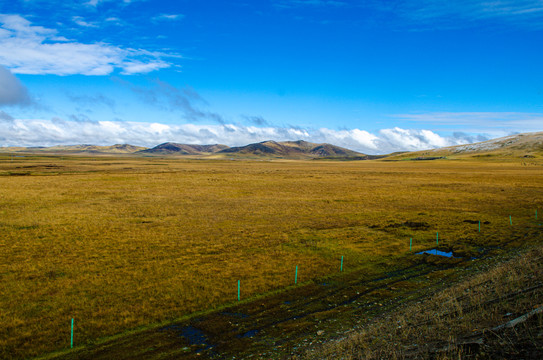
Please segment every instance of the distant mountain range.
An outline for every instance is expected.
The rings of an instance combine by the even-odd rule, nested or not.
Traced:
[[[228,146],[219,144],[209,145],[181,144],[177,143],[168,142],[159,145],[153,148],[141,150],[139,153],[146,154],[158,154],[167,155],[171,154],[182,155],[203,155],[215,153],[229,148]]]
[[[366,155],[347,149],[326,143],[317,144],[299,140],[301,141],[287,141],[283,142],[267,141],[239,147],[231,147],[219,144],[210,145],[184,144],[169,142],[158,145],[152,148],[141,147],[125,144],[120,144],[109,146],[79,145],[44,147],[17,147],[3,148],[4,151],[17,152],[72,154],[133,154],[145,156],[187,156],[221,158],[277,158],[298,159],[350,157],[358,157]]]
[[[50,153],[84,154],[133,154],[148,148],[126,144],[118,144],[110,146],[102,146],[82,144],[83,145],[61,145],[49,147],[12,147],[0,148],[0,151],[35,153],[45,152]]]
[[[317,144],[301,140],[297,141],[287,141],[283,142],[267,141],[248,145],[240,147],[232,147],[221,151],[221,153],[236,154],[272,155],[274,156],[289,157],[340,157],[359,156],[363,154],[337,146],[325,143],[323,144]]]
[[[0,148],[0,152],[39,153],[68,154],[130,154],[142,156],[182,156],[219,159],[223,158],[258,159],[264,158],[277,159],[346,159],[357,160],[381,158],[392,160],[412,159],[417,160],[429,160],[447,157],[520,157],[528,158],[535,157],[543,157],[543,132],[537,132],[514,135],[472,144],[462,145],[422,151],[397,153],[377,156],[367,155],[327,143],[318,144],[304,141],[303,140],[278,142],[272,140],[235,147],[218,144],[211,145],[183,144],[169,142],[158,145],[152,148],[148,148],[124,144],[108,146],[82,145],[43,147],[14,147]]]
[[[218,144],[214,145],[195,145],[171,143],[167,143],[161,144],[153,148],[144,150],[137,152],[142,154],[175,155],[215,155],[220,156],[251,157],[295,158],[339,157],[363,156],[363,154],[344,148],[329,144],[317,144],[299,140],[301,141],[287,141],[283,142],[267,141],[245,145],[238,147],[230,147]]]

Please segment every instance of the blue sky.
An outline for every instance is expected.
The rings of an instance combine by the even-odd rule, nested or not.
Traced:
[[[371,154],[454,145],[522,132],[543,131],[543,0],[464,1],[422,0],[358,1],[334,0],[197,1],[103,0],[64,1],[44,0],[0,1],[0,146],[41,146],[84,143],[107,145],[118,143],[151,146],[167,141],[187,143],[240,145],[271,139],[328,142]]]

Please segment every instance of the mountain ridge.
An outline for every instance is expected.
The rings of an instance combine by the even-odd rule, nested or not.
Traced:
[[[154,154],[162,154],[166,155],[168,154],[191,155],[199,155],[211,153],[215,153],[222,150],[229,148],[227,145],[218,144],[206,145],[190,144],[186,144],[170,142],[166,142],[158,145],[152,148],[147,149],[139,151],[137,153]]]
[[[327,143],[318,144],[304,141],[303,140],[278,142],[271,140],[249,144],[244,146],[227,148],[218,153],[225,154],[252,155],[266,155],[280,157],[339,157],[360,156],[364,154],[351,150]]]
[[[78,144],[76,145],[58,145],[46,147],[45,146],[25,147],[8,147],[0,148],[0,152],[5,149],[11,152],[35,152],[39,153],[43,152],[48,153],[87,154],[132,154],[148,148],[129,144],[118,144],[107,146],[84,144]]]
[[[23,153],[40,153],[85,155],[85,154],[108,155],[171,156],[183,156],[216,159],[226,158],[253,159],[269,158],[274,159],[338,159],[361,160],[375,159],[396,160],[430,160],[444,158],[486,157],[495,158],[543,158],[543,132],[533,132],[506,136],[481,142],[439,148],[426,150],[397,152],[384,155],[368,155],[328,143],[314,143],[303,140],[278,142],[270,140],[233,147],[222,144],[215,144],[207,145],[166,142],[150,148],[125,144],[106,146],[84,144],[76,145],[60,145],[48,147],[6,147],[0,148],[0,152]]]

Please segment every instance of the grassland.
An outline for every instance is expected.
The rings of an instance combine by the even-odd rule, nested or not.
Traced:
[[[519,227],[534,235],[534,211],[543,208],[543,168],[536,158],[529,167],[516,160],[487,162],[479,161],[385,162],[374,161],[346,162],[188,161],[176,159],[121,157],[18,156],[0,155],[0,324],[0,358],[26,358],[69,347],[69,320],[74,317],[77,323],[76,344],[83,344],[131,329],[175,318],[237,300],[237,279],[242,281],[242,298],[292,285],[295,265],[299,266],[298,281],[305,282],[337,272],[341,255],[347,268],[365,267],[372,275],[405,264],[409,258],[409,238],[413,238],[413,251],[434,247],[438,231],[440,247],[467,256],[477,256],[482,249],[519,247],[539,240],[537,236],[511,237]],[[478,232],[478,220],[482,221],[482,233]]]

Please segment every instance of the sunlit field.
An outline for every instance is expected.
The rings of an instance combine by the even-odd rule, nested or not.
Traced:
[[[241,299],[292,285],[297,265],[299,284],[338,272],[342,255],[345,269],[365,266],[377,272],[396,266],[417,251],[438,246],[468,256],[475,256],[485,249],[518,246],[533,241],[530,236],[512,236],[519,227],[524,233],[538,230],[535,214],[538,207],[543,217],[543,168],[540,163],[524,167],[520,161],[497,162],[469,161],[362,161],[358,162],[222,161],[113,157],[10,156],[0,155],[0,358],[24,358],[70,347],[70,320],[74,317],[76,325],[75,341],[80,344],[138,327],[168,320],[237,300],[237,281],[241,280]]]

